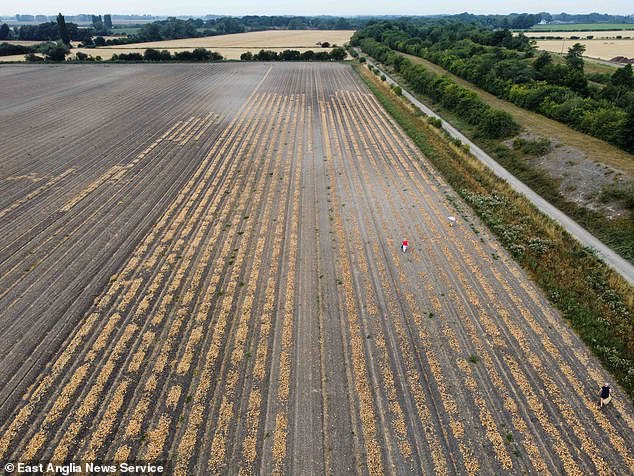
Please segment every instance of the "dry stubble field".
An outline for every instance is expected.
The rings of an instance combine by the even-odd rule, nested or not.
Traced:
[[[269,30],[263,31],[173,40],[169,40],[95,48],[76,48],[77,44],[71,51],[71,58],[79,51],[95,57],[100,55],[103,60],[111,59],[114,54],[129,53],[142,53],[148,48],[166,50],[175,53],[181,51],[191,51],[196,48],[206,48],[220,53],[224,59],[239,60],[242,53],[249,51],[255,53],[263,49],[279,52],[288,49],[293,49],[302,52],[310,50],[317,51],[331,51],[333,48],[321,48],[317,43],[326,42],[342,46],[349,41],[354,31],[350,30]],[[7,61],[24,61],[25,55],[0,56],[0,62]]]
[[[348,42],[354,32],[353,30],[268,30],[262,31],[212,36],[196,38],[190,38],[125,45],[112,46],[113,49],[144,48],[164,49],[168,48],[176,49],[202,47],[215,50],[219,48],[298,48],[319,48],[318,43],[327,42],[341,46]]]
[[[588,57],[609,60],[618,56],[624,56],[630,58],[634,57],[634,39],[597,39],[589,40],[585,39],[575,40],[570,39],[562,40],[535,40],[539,50],[544,50],[556,53],[566,53],[570,47],[577,43],[584,45],[586,49],[584,55]]]
[[[449,228],[451,190],[385,113],[349,66],[338,64],[233,64],[201,65],[120,65],[12,66],[0,68],[2,128],[0,138],[0,461],[170,460],[172,474],[563,474],[629,474],[634,466],[632,402],[617,390],[614,403],[602,411],[597,408],[598,388],[608,376],[526,276],[476,220]],[[403,236],[410,240],[411,250],[405,255],[398,248]]]
[[[333,48],[321,48],[317,43],[325,42],[342,46],[349,41],[354,31],[348,30],[268,30],[266,31],[252,32],[205,37],[171,40],[123,45],[94,49],[85,49],[79,50],[94,56],[99,55],[106,59],[112,58],[112,54],[134,52],[143,53],[146,48],[165,49],[173,53],[201,47],[218,52],[226,59],[239,60],[242,53],[249,52],[256,53],[262,49],[280,52],[287,49],[293,49],[302,52],[310,50],[317,51],[331,51]]]

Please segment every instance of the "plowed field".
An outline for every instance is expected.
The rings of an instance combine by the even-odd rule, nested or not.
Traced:
[[[11,66],[0,68],[0,461],[169,461],[169,474],[630,474],[634,465],[634,414],[630,401],[616,388],[613,403],[599,410],[598,389],[609,376],[520,269],[460,201],[384,111],[349,66],[340,64],[230,64],[202,65],[120,65]],[[411,248],[403,254],[398,245],[407,237]],[[449,227],[449,215],[458,216],[457,226]]]

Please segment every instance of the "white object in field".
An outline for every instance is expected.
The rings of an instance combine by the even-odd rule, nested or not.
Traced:
[[[451,227],[453,227],[456,221],[456,218],[452,216],[449,216],[448,219]]]

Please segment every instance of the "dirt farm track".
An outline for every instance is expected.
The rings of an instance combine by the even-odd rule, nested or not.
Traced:
[[[0,461],[169,461],[169,474],[616,474],[632,474],[634,463],[634,414],[630,400],[616,387],[611,405],[598,409],[598,389],[610,377],[522,271],[467,209],[384,111],[349,65],[221,63],[206,65],[13,65],[0,67],[0,453]],[[404,237],[412,246],[405,255],[398,247]],[[457,226],[449,228],[448,215],[458,216]]]

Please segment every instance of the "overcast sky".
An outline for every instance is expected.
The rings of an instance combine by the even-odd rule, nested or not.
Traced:
[[[83,0],[2,0],[0,7],[0,15],[25,14],[44,14],[51,15],[60,12],[69,15],[82,13],[97,14],[109,13],[122,14],[185,15],[221,14],[228,15],[317,15],[321,14],[340,15],[365,15],[372,14],[421,15],[465,12],[487,14],[521,12],[536,13],[542,11],[553,13],[583,13],[596,12],[614,14],[634,14],[634,2],[622,0],[604,0],[600,2],[593,0],[519,0],[511,2],[504,0],[446,0],[431,2],[423,0],[370,1],[366,0],[221,0],[212,1],[192,0],[110,0],[106,2],[98,2]]]

